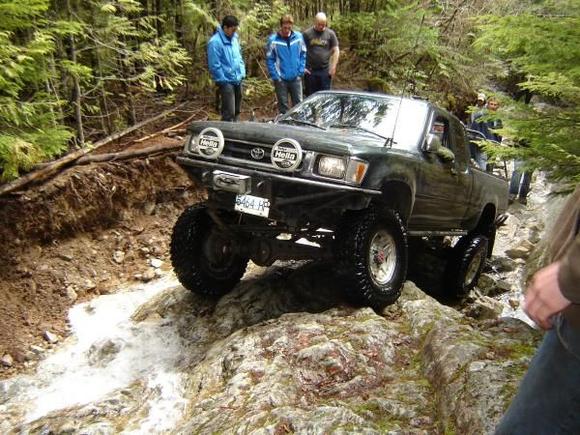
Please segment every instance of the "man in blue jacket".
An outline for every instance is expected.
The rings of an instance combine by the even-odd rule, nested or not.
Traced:
[[[301,33],[293,31],[293,17],[287,14],[281,17],[280,22],[280,30],[269,37],[266,49],[266,56],[269,75],[274,84],[278,105],[278,111],[282,114],[287,112],[288,108],[288,95],[289,93],[294,106],[302,100],[302,77],[304,73],[306,58],[306,47]]]
[[[239,24],[238,20],[235,16],[228,15],[223,18],[221,28],[218,28],[214,34],[209,40],[207,48],[209,69],[213,80],[219,87],[221,102],[222,121],[237,121],[241,110],[242,88],[242,81],[245,77],[245,66],[242,58],[239,40],[238,36],[236,32]]]

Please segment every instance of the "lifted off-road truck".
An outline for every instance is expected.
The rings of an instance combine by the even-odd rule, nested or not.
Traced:
[[[207,188],[207,201],[187,208],[175,224],[171,244],[171,260],[178,279],[187,289],[209,296],[219,296],[231,290],[240,280],[250,259],[258,265],[270,265],[276,260],[301,259],[325,259],[335,262],[334,270],[342,276],[346,292],[362,303],[379,309],[397,300],[413,256],[408,247],[411,238],[442,241],[445,236],[456,236],[445,274],[447,291],[459,296],[464,295],[475,285],[492,247],[497,222],[508,205],[507,181],[472,166],[468,152],[468,134],[458,118],[426,101],[364,92],[329,91],[316,93],[271,123],[194,122],[189,129],[190,137],[177,161],[197,183]]]

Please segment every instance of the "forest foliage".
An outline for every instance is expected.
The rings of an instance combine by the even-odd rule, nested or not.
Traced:
[[[0,178],[9,181],[38,163],[55,158],[73,148],[90,147],[92,142],[136,123],[175,100],[213,93],[206,66],[205,45],[223,15],[232,13],[240,17],[240,35],[248,73],[245,98],[250,105],[273,92],[265,72],[264,47],[267,36],[277,28],[279,16],[287,12],[294,15],[297,30],[307,28],[318,10],[325,11],[338,35],[342,52],[337,79],[341,87],[420,95],[438,103],[462,117],[479,90],[499,94],[503,102],[504,134],[514,146],[495,150],[496,154],[510,158],[520,154],[531,166],[548,170],[556,177],[577,183],[580,172],[578,136],[580,83],[579,5],[568,0],[408,0],[319,0],[315,2],[287,0],[0,0]]]

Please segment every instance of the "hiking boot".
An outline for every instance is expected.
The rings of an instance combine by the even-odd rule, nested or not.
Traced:
[[[527,205],[527,198],[523,197],[520,197],[518,200],[520,204],[525,205]]]

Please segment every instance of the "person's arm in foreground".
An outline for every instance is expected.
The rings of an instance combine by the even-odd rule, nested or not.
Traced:
[[[544,329],[552,329],[552,316],[562,311],[574,302],[579,304],[580,300],[580,235],[578,235],[567,253],[561,260],[557,261],[538,271],[533,277],[525,295],[524,304],[524,309],[531,319]]]

